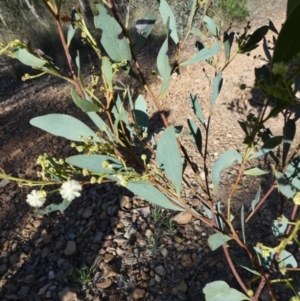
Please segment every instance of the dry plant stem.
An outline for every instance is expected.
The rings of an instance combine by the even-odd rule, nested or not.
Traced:
[[[291,222],[295,221],[299,205],[298,207],[298,205],[294,205],[294,206],[291,216],[290,220]],[[289,224],[285,233],[286,236],[288,236],[291,230],[292,226],[292,225]]]
[[[238,50],[237,50],[234,55],[230,58],[228,58],[228,60],[222,68],[221,71],[225,71],[223,70],[227,68],[225,67],[229,67],[228,66],[233,60],[237,55],[238,54],[239,54]]]
[[[227,234],[222,231],[216,226],[212,225],[211,220],[208,219],[202,216],[198,213],[190,208],[185,202],[185,201],[180,198],[176,195],[173,196],[176,197],[187,213],[191,214],[195,219],[198,219],[203,222],[207,225],[213,227],[216,231],[221,232],[225,234]],[[171,192],[166,190],[166,188],[159,183],[154,179],[155,186],[160,187],[158,188],[162,191],[166,191],[166,192],[167,194]]]
[[[263,276],[261,279],[258,287],[253,298],[253,301],[259,300],[258,299],[261,293],[267,282],[267,279],[271,276],[268,274],[266,274],[264,278]],[[271,293],[269,290],[269,292],[271,295],[273,299],[274,300],[275,300],[274,297],[272,290]]]
[[[246,286],[242,280],[235,267],[230,256],[227,246],[227,244],[223,244],[223,250],[226,257],[226,259],[230,267],[232,272],[239,283],[241,287],[248,296],[248,290]],[[268,279],[270,275],[268,274],[263,273],[262,269],[260,267],[262,278],[262,279],[260,283],[261,288],[259,287],[256,292],[254,297],[251,298],[251,301],[258,301],[259,296],[261,293],[261,291],[266,284],[268,287],[269,292],[273,299],[273,300],[277,300],[276,299],[273,292],[269,282],[266,280]]]
[[[140,66],[131,46],[130,42],[129,43],[131,54],[137,69],[142,81],[142,83],[145,89],[150,95],[154,102],[157,108],[165,126],[167,127],[168,123],[157,98],[148,86],[146,81],[141,70]],[[129,42],[130,40],[127,31],[120,19],[114,4],[112,0],[108,0],[108,3],[111,10],[115,18],[121,27],[123,32]]]
[[[230,191],[228,196],[227,207],[227,219],[230,224],[231,224],[230,220],[231,214],[231,200],[233,195],[235,191],[237,186],[241,179],[245,168],[245,165],[247,161],[247,156],[245,156],[241,165],[238,176],[237,176],[236,180],[233,185]]]
[[[207,164],[208,148],[208,144],[209,132],[210,124],[212,113],[210,113],[210,115],[208,119],[207,124],[205,127],[206,133],[205,141],[204,158],[204,164],[205,180],[207,193],[210,198],[212,198],[211,197],[208,180],[208,169]]]
[[[45,185],[54,185],[59,183],[54,181],[49,181],[46,183],[43,181],[28,180],[10,176],[4,173],[2,170],[3,174],[1,174],[1,178],[4,179],[10,180],[16,182],[17,182],[21,185],[28,185],[33,186],[38,185],[36,186]]]
[[[230,267],[233,274],[238,282],[240,286],[247,295],[248,295],[248,290],[246,286],[242,280],[235,267],[230,256],[227,245],[226,243],[222,245],[224,253],[226,257],[226,259]],[[253,299],[253,301],[257,301],[255,300]]]
[[[248,217],[246,218],[245,223],[245,225],[256,212],[261,206],[265,201],[267,198],[272,192],[276,186],[276,180],[271,187],[269,189],[264,196],[255,207],[254,209]]]
[[[56,15],[55,18],[56,23],[60,37],[64,50],[65,54],[69,67],[72,79],[73,79],[73,82],[76,87],[78,91],[78,92],[83,99],[85,99],[85,95],[83,90],[79,82],[72,63],[71,56],[70,56],[67,44],[62,28],[59,18],[59,15]]]
[[[286,268],[287,271],[300,271],[300,268]]]
[[[263,119],[266,112],[268,106],[270,102],[270,98],[268,98],[264,107],[262,113],[260,117],[260,123],[262,124],[268,120],[269,119],[268,117],[265,119]]]

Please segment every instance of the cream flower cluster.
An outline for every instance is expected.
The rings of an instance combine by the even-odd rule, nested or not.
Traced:
[[[63,199],[68,201],[70,202],[75,199],[75,198],[80,196],[82,188],[82,187],[78,181],[74,180],[70,180],[62,184],[60,191],[60,193]],[[46,200],[46,192],[42,190],[40,191],[34,190],[29,194],[27,196],[26,202],[31,206],[37,208],[42,207]]]
[[[30,206],[38,208],[42,206],[43,206],[44,203],[46,199],[46,192],[42,190],[42,191],[33,190],[30,194],[27,195],[27,197],[26,201]]]
[[[82,186],[75,180],[70,180],[64,183],[63,182],[60,192],[61,196],[62,194],[63,199],[65,199],[71,202],[71,201],[80,196],[80,193],[82,189]]]

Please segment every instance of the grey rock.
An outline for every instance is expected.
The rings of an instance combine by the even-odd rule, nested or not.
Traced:
[[[98,232],[94,238],[93,242],[96,243],[100,243],[101,242],[104,235],[102,232]]]
[[[27,296],[30,290],[30,286],[21,286],[21,287],[18,293],[18,296],[23,297]]]
[[[17,295],[13,294],[6,296],[6,299],[11,300],[19,300],[20,299]]]
[[[86,208],[82,214],[82,217],[87,219],[87,218],[91,217],[92,213],[93,215],[93,210],[91,206],[90,206]]]
[[[51,280],[56,278],[55,275],[54,271],[50,270],[48,273],[48,279]]]
[[[60,270],[62,271],[59,271],[56,275],[56,279],[61,282],[65,280],[66,275],[65,275],[64,271]]]
[[[68,240],[67,245],[64,251],[65,255],[69,256],[70,255],[74,254],[76,251],[76,243],[73,241],[69,241]]]
[[[23,281],[24,283],[28,284],[32,284],[35,280],[36,277],[35,274],[29,274],[31,275],[26,276]]]
[[[182,281],[174,287],[172,289],[172,293],[173,295],[177,295],[179,291],[180,292],[186,292],[187,290],[187,286],[185,282],[183,281]]]
[[[156,266],[158,267],[154,268],[155,273],[161,276],[163,276],[165,271],[166,270],[162,267],[164,266],[159,265],[161,266]]]
[[[17,254],[12,254],[14,255],[10,256],[9,260],[10,264],[13,264],[11,265],[18,263],[19,261],[19,255]]]
[[[2,264],[0,267],[0,276],[1,276],[6,273],[8,269],[8,265],[6,264]]]
[[[115,205],[113,206],[111,206],[107,208],[107,214],[111,216],[117,215],[115,214],[118,212],[119,208],[119,206]]]
[[[45,285],[41,288],[39,290],[37,295],[39,296],[44,294],[50,286],[52,284],[50,283],[49,283]]]

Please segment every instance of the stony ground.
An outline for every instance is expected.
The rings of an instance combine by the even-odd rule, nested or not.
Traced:
[[[206,242],[211,231],[195,220],[190,221],[178,216],[170,223],[173,213],[160,210],[137,198],[125,189],[109,184],[87,187],[65,212],[29,218],[33,210],[24,202],[29,188],[1,181],[0,186],[0,299],[5,300],[60,300],[64,301],[79,300],[158,300],[204,300],[202,289],[210,281],[224,279],[232,286],[238,287],[221,252],[210,252]],[[37,168],[35,161],[40,150],[44,150],[57,157],[70,155],[71,149],[67,141],[50,135],[30,126],[29,121],[32,117],[55,112],[66,113],[85,120],[85,116],[76,108],[71,99],[69,85],[47,77],[37,82],[21,82],[10,77],[4,68],[0,73],[0,167],[11,175],[29,178],[35,177]],[[211,163],[224,151],[230,148],[242,149],[243,133],[235,120],[243,119],[249,111],[258,112],[262,106],[253,89],[239,90],[240,83],[253,86],[253,68],[260,66],[264,63],[252,57],[263,53],[261,46],[249,57],[240,55],[224,74],[223,89],[215,110],[211,133],[210,156]],[[171,109],[168,119],[171,125],[186,124],[186,119],[194,116],[188,104],[189,93],[197,94],[206,112],[210,102],[210,88],[200,66],[188,66],[178,75],[172,76],[170,88],[164,100],[166,110]],[[253,29],[267,23],[270,17],[279,30],[285,16],[285,1],[252,1],[250,8]],[[238,189],[234,204],[236,209],[253,199],[257,187],[263,179],[258,178],[252,182],[245,178]],[[223,201],[226,189],[237,172],[232,168],[224,177],[218,200]],[[201,157],[194,151],[191,140],[186,133],[181,138],[195,161]],[[258,228],[270,224],[276,215],[256,219]],[[188,201],[197,206],[193,189],[186,187],[184,193]],[[286,290],[279,286],[274,289],[279,300],[287,300]],[[278,118],[269,123],[274,134],[280,133]],[[243,24],[234,24],[234,30],[241,31]],[[159,88],[155,80],[151,86],[156,92]],[[155,55],[146,59],[149,64],[155,60]],[[188,169],[185,175],[193,181],[192,175]],[[261,300],[270,300],[265,291]],[[257,240],[262,234],[257,230]],[[150,111],[154,109],[149,102]]]

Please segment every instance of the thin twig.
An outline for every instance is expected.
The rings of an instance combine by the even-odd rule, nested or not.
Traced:
[[[233,274],[241,287],[246,294],[248,295],[248,290],[246,286],[238,273],[234,265],[229,253],[226,242],[225,244],[222,245],[224,253],[226,257],[226,259],[230,267]]]

